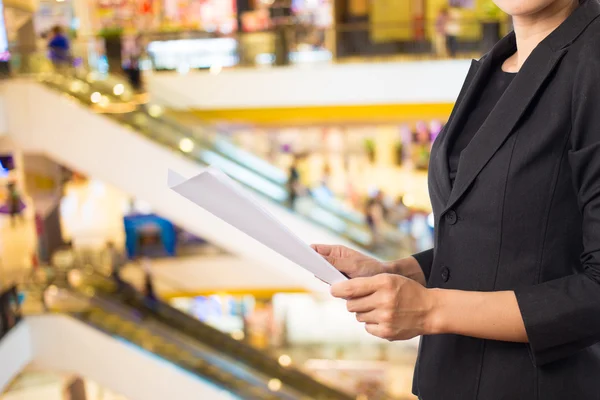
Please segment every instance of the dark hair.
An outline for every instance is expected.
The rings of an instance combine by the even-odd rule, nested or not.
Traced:
[[[63,33],[63,30],[61,26],[60,25],[56,25],[52,28],[52,32],[54,35],[58,35]]]

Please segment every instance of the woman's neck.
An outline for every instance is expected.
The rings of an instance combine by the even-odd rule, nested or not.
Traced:
[[[517,46],[517,52],[506,61],[503,66],[503,70],[510,72],[517,72],[522,66],[539,43],[543,40],[563,22],[567,19],[570,14],[578,7],[579,0],[557,0],[547,7],[536,12],[525,15],[518,15],[513,17],[513,23]]]

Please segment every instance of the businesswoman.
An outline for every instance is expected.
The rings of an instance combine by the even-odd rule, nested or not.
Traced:
[[[600,283],[600,3],[596,0],[495,0],[502,9],[513,16],[515,31],[500,41],[484,59],[473,62],[448,124],[433,146],[429,174],[429,188],[436,224],[434,249],[395,262],[382,263],[341,246],[314,245],[315,250],[354,279],[332,286],[333,295],[347,300],[347,307],[371,334],[390,340],[405,340],[422,334],[413,390],[422,400],[566,400],[600,400]]]

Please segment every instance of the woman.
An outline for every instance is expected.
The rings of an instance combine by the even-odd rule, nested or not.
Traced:
[[[8,209],[11,221],[11,226],[14,227],[16,226],[17,219],[23,220],[23,216],[24,204],[21,195],[18,190],[16,184],[13,182],[9,182],[7,186],[8,196]]]
[[[413,391],[423,400],[503,399],[578,400],[599,399],[600,353],[600,240],[600,2],[589,0],[578,3],[571,0],[496,0],[497,5],[513,16],[514,30],[483,59],[473,63],[448,124],[433,145],[428,184],[436,223],[434,249],[394,262],[382,263],[340,246],[315,245],[316,250],[353,279],[332,286],[332,295],[347,300],[347,307],[371,334],[390,340],[403,340],[422,335]]]
[[[71,60],[70,47],[69,41],[67,37],[63,32],[62,27],[57,25],[52,28],[52,35],[48,44],[49,52],[49,56],[56,69],[57,68],[63,68],[68,66]]]
[[[446,36],[447,32],[447,26],[449,19],[449,12],[447,7],[443,7],[439,12],[435,22],[435,47],[436,55],[441,58],[446,57],[448,53],[447,40]]]
[[[299,156],[294,155],[289,169],[288,176],[287,186],[288,192],[288,206],[293,209],[294,209],[296,205],[296,201],[299,193],[301,184],[300,181],[301,178],[299,168]]]
[[[371,248],[372,250],[377,248],[381,244],[382,238],[382,230],[385,219],[385,211],[383,203],[384,199],[383,192],[378,190],[374,195],[367,200],[365,211],[366,222],[372,235]]]
[[[143,37],[140,35],[138,35],[133,42],[128,55],[127,65],[125,69],[129,82],[133,89],[137,92],[142,92],[143,86],[142,77],[140,67],[140,61],[142,57],[144,50]]]

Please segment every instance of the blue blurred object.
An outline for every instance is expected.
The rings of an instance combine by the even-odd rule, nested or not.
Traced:
[[[157,257],[166,256],[175,256],[177,240],[176,231],[174,225],[169,221],[154,214],[149,214],[145,215],[133,215],[125,216],[124,220],[126,239],[125,243],[127,252],[130,258],[134,258],[138,256]]]
[[[24,292],[18,292],[17,299],[18,304],[21,305],[23,304],[26,298],[26,293]]]

